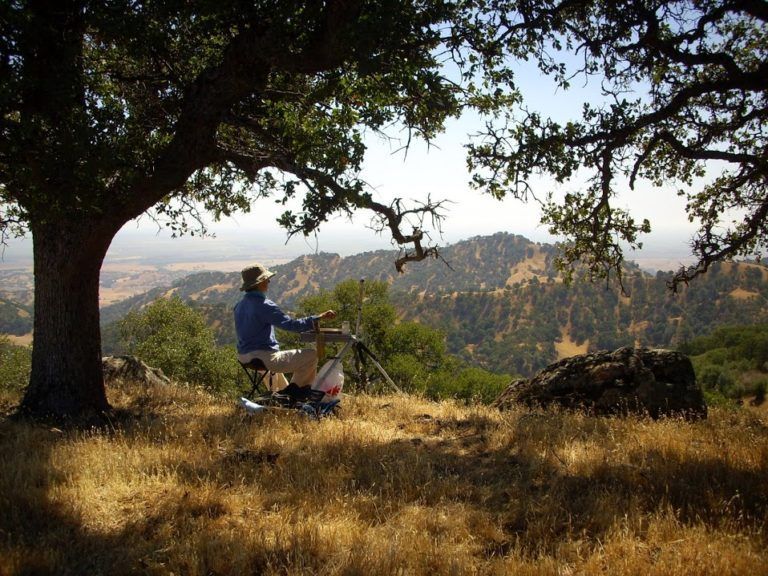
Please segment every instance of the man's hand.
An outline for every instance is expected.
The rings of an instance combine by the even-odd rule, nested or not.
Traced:
[[[327,319],[332,319],[336,317],[336,312],[332,310],[328,310],[318,315],[318,320]]]

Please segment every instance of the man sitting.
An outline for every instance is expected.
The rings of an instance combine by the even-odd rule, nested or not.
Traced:
[[[290,395],[297,387],[309,389],[316,379],[318,359],[316,351],[312,348],[289,350],[281,350],[274,331],[275,327],[294,332],[303,332],[313,330],[320,319],[333,319],[337,314],[332,310],[327,310],[321,314],[297,319],[292,318],[281,310],[274,302],[266,297],[271,277],[275,274],[258,263],[241,270],[242,284],[240,289],[244,294],[234,309],[234,318],[237,337],[238,360],[244,365],[256,358],[262,361],[266,368],[273,372],[292,373],[291,384],[286,390]]]

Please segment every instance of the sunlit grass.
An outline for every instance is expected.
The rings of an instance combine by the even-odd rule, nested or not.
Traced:
[[[10,420],[0,421],[0,574],[493,574],[714,574],[768,574],[768,429],[764,413],[713,409],[707,421],[590,418],[576,414],[497,410],[448,402],[432,403],[410,396],[346,397],[340,416],[317,422],[290,411],[248,416],[235,405],[189,389],[172,386],[153,388],[126,385],[110,390],[110,400],[121,415],[111,426],[88,430],[65,430]]]

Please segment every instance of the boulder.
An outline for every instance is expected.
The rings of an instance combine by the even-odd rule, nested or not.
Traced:
[[[697,384],[690,359],[681,353],[669,350],[625,347],[614,351],[603,351],[575,356],[561,360],[542,370],[532,378],[514,380],[493,404],[502,410],[516,404],[545,407],[553,405],[600,415],[638,413],[657,418],[669,415],[681,415],[691,419],[706,418],[707,408],[700,388]]]
[[[110,356],[102,358],[102,361],[105,383],[121,380],[147,384],[147,385],[166,384],[170,382],[169,378],[165,376],[161,369],[150,367],[142,361],[133,356]]]

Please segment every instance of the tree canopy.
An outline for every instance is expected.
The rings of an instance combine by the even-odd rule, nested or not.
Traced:
[[[442,2],[247,2],[59,2],[55,4],[17,1],[4,5],[2,51],[3,89],[0,98],[3,122],[1,227],[7,232],[39,221],[80,219],[93,225],[93,212],[111,229],[148,211],[178,232],[195,231],[202,223],[202,210],[219,216],[250,208],[254,200],[274,196],[279,201],[304,193],[302,213],[284,215],[282,221],[291,232],[312,233],[331,213],[366,208],[375,210],[401,243],[420,242],[419,235],[399,232],[404,210],[376,204],[358,176],[364,150],[362,134],[398,122],[414,135],[430,139],[460,108],[457,87],[440,75],[440,23],[447,24],[454,9]]]
[[[328,0],[324,2],[205,0],[192,3],[180,0],[115,2],[17,0],[0,6],[0,242],[9,234],[32,231],[35,263],[35,338],[30,384],[21,408],[31,413],[71,414],[108,408],[101,375],[98,316],[99,269],[113,236],[125,223],[146,213],[180,232],[200,230],[206,210],[215,217],[250,208],[257,200],[303,198],[299,213],[285,212],[280,220],[291,233],[312,233],[332,214],[369,209],[404,250],[396,265],[438,254],[424,237],[423,219],[440,217],[440,202],[427,199],[408,206],[401,198],[388,205],[378,203],[360,175],[365,133],[404,129],[406,146],[411,137],[429,140],[466,106],[489,107],[488,86],[476,87],[464,81],[472,71],[462,60],[468,38],[478,33],[471,24],[481,6],[474,2],[383,0]]]
[[[522,4],[518,13],[499,12],[494,19],[496,49],[513,53],[523,41],[536,38],[539,69],[553,76],[561,88],[592,79],[598,83],[605,101],[585,104],[581,118],[562,124],[523,108],[507,111],[505,124],[488,126],[484,139],[470,147],[471,165],[476,168],[475,183],[499,197],[509,194],[522,199],[533,193],[543,204],[543,219],[553,233],[566,235],[562,263],[568,268],[580,261],[594,275],[620,274],[623,257],[622,243],[635,248],[652,224],[645,218],[639,220],[615,202],[616,194],[644,178],[656,186],[675,183],[686,200],[689,219],[700,224],[691,246],[697,262],[679,271],[672,280],[673,288],[707,270],[712,263],[734,257],[758,254],[764,246],[768,208],[768,135],[765,130],[768,111],[768,3],[748,0],[548,0]],[[591,179],[586,189],[574,189],[560,200],[530,189],[530,175],[541,172],[565,183],[581,168],[590,169]]]

